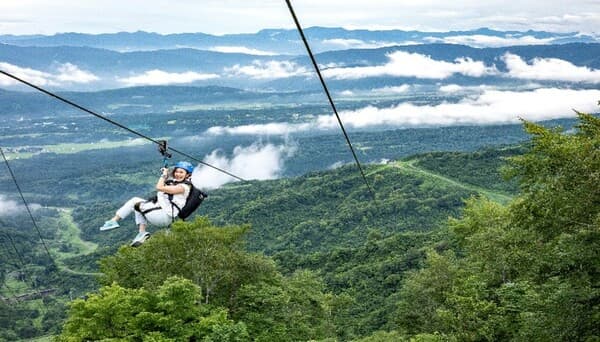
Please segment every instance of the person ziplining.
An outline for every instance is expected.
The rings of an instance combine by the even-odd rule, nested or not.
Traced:
[[[137,197],[130,198],[123,206],[118,209],[113,217],[104,223],[100,230],[105,231],[120,228],[119,221],[126,218],[134,212],[135,216],[135,222],[138,227],[138,233],[130,245],[136,247],[145,242],[151,234],[145,230],[148,224],[164,227],[168,227],[176,218],[185,219],[198,207],[207,195],[192,184],[190,179],[194,169],[194,165],[186,161],[181,161],[175,164],[171,172],[169,172],[167,159],[171,157],[167,152],[166,141],[162,140],[158,148],[163,157],[163,168],[161,168],[161,175],[157,181],[155,188],[157,192],[155,196],[147,200]]]
[[[121,227],[117,221],[128,217],[133,212],[135,212],[135,222],[138,227],[138,233],[132,242],[132,246],[136,246],[141,244],[151,235],[146,231],[147,223],[159,226],[168,226],[173,222],[179,213],[180,209],[184,206],[191,189],[190,185],[184,182],[190,178],[194,166],[188,162],[183,161],[177,163],[174,168],[172,174],[172,180],[169,176],[169,168],[161,168],[161,174],[155,186],[157,193],[155,197],[148,200],[143,199],[139,197],[134,197],[130,199],[120,208],[116,212],[114,217],[104,223],[100,230],[104,231]]]

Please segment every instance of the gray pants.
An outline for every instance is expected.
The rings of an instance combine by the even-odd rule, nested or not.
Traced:
[[[170,212],[160,207],[158,203],[151,202],[138,197],[133,197],[125,203],[122,207],[117,210],[116,215],[123,219],[130,215],[133,211],[135,214],[135,223],[138,225],[142,224],[146,225],[149,223],[158,226],[167,226],[172,223],[173,219],[170,215]],[[150,211],[143,215],[139,212],[135,210],[135,205],[140,202],[139,209],[144,212],[149,209],[158,208],[158,209]]]

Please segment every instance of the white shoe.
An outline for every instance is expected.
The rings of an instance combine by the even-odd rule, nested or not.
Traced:
[[[133,247],[137,247],[141,245],[143,243],[150,237],[150,233],[146,232],[139,232],[134,239],[130,245]]]
[[[111,229],[119,228],[120,226],[118,223],[118,222],[111,220],[107,221],[106,221],[102,227],[100,227],[100,231],[113,230]]]

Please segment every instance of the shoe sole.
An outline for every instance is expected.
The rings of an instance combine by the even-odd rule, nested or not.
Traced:
[[[135,240],[129,245],[132,247],[138,247],[144,243],[150,236],[151,235],[145,235],[142,239],[136,240]]]
[[[120,227],[121,226],[115,226],[113,227],[104,228],[102,227],[101,226],[100,231],[106,231],[116,229]]]

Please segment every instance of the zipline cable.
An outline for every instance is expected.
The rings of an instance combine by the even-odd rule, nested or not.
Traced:
[[[19,185],[17,180],[9,163],[4,153],[2,148],[0,146],[0,153],[2,156],[12,179],[13,180],[23,202],[27,212],[32,221],[34,228],[35,228],[44,248],[54,267],[56,267],[56,263],[49,251],[44,239],[38,226],[35,220],[28,204]]]
[[[348,145],[351,151],[361,175],[373,199],[376,199],[375,194],[367,180],[363,169],[358,158],[347,133],[344,127],[334,102],[326,84],[308,42],[290,1],[291,0],[286,0],[287,5],[292,16],[298,31],[306,48],[306,49],[318,76],[323,88],[331,106]]]
[[[20,261],[21,266],[24,267],[25,265],[23,257],[19,251],[18,250],[12,238],[9,234],[4,232],[0,232],[0,234],[1,234],[7,237],[18,258]],[[4,240],[2,240],[3,242],[4,244]]]
[[[0,232],[0,233],[8,238],[19,260],[20,265],[20,269],[22,273],[26,274],[24,270],[26,266],[24,259],[20,252],[18,250],[14,241],[10,235],[6,232]],[[31,282],[31,288],[41,299],[43,295],[41,291],[37,287],[37,282],[29,274],[29,278]],[[11,292],[13,293],[13,298],[17,298],[16,290],[10,288],[8,284],[4,281],[3,285]],[[35,312],[32,311],[26,315],[27,320],[31,318]],[[25,281],[25,277],[21,277],[19,274],[18,278],[27,286],[27,282]],[[46,308],[46,312],[49,309],[42,299],[41,305]],[[37,306],[40,308],[39,312],[43,312],[41,306]],[[9,310],[11,316],[13,311]],[[4,239],[2,239],[2,243],[4,244]]]
[[[0,70],[0,74],[2,74],[26,85],[72,106],[121,128],[133,134],[159,145],[161,144],[159,141],[132,129],[120,123],[106,117],[56,94],[22,79],[10,73]],[[226,174],[234,178],[245,182],[246,180],[227,171],[200,160],[186,153],[173,148],[169,147],[170,150],[192,160]]]

